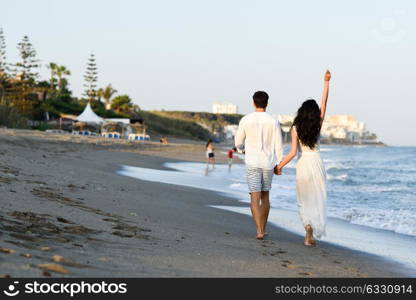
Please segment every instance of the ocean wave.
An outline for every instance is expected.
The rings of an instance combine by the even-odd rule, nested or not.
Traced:
[[[395,185],[389,186],[386,184],[374,184],[370,185],[362,185],[360,188],[361,190],[366,192],[367,193],[403,193],[407,194],[412,192],[412,188],[411,188],[404,186],[399,186]]]
[[[334,181],[336,180],[341,181],[346,181],[348,178],[348,174],[335,175],[327,174],[327,180]]]
[[[280,184],[276,184],[275,186],[274,184],[272,185],[277,187],[276,188],[287,190],[296,190],[296,189],[295,185],[291,186],[284,185]]]
[[[242,183],[232,183],[234,184],[230,184],[229,187],[232,189],[239,189],[243,186]]]
[[[353,208],[348,209],[342,208],[329,208],[328,211],[330,216],[339,218],[354,224],[371,227],[373,228],[391,231],[401,234],[416,236],[416,217],[415,213],[408,210],[373,209]]]
[[[352,169],[352,167],[348,166],[344,165],[346,164],[336,163],[325,163],[324,165],[326,170],[328,171],[331,170],[345,170]]]
[[[327,148],[320,148],[320,150],[319,148],[320,152],[330,152],[339,151],[339,149]]]

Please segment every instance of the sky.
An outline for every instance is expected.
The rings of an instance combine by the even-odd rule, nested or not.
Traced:
[[[128,94],[143,110],[173,110],[212,111],[212,102],[230,102],[238,105],[240,113],[249,113],[252,109],[251,95],[257,90],[266,90],[270,96],[268,111],[273,114],[294,114],[302,101],[311,97],[320,101],[324,71],[329,68],[333,74],[328,105],[328,114],[349,114],[366,123],[369,130],[375,132],[381,140],[391,145],[416,145],[413,120],[416,112],[416,39],[416,1],[322,1],[262,1],[216,1],[181,1],[94,0],[82,1],[21,0],[3,2],[0,24],[6,36],[8,61],[13,62],[18,60],[17,44],[24,35],[28,35],[43,65],[40,72],[45,80],[49,77],[46,63],[53,62],[64,65],[71,70],[70,84],[75,96],[81,96],[83,89],[83,75],[90,52],[96,55],[100,87],[110,83],[122,94]]]

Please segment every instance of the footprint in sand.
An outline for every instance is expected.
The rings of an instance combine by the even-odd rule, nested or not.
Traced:
[[[281,266],[285,267],[289,269],[294,269],[299,267],[295,265],[290,261],[286,260],[283,260]]]

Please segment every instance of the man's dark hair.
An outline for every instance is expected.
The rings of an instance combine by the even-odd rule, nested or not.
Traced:
[[[268,101],[269,97],[267,93],[263,91],[258,91],[254,93],[253,98],[254,103],[257,108],[266,108],[268,104]]]

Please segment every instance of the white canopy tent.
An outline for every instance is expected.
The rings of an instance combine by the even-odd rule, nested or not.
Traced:
[[[90,103],[88,103],[85,108],[83,112],[76,118],[77,121],[82,122],[89,123],[102,124],[104,121],[104,119],[98,116],[92,109],[90,105]]]

